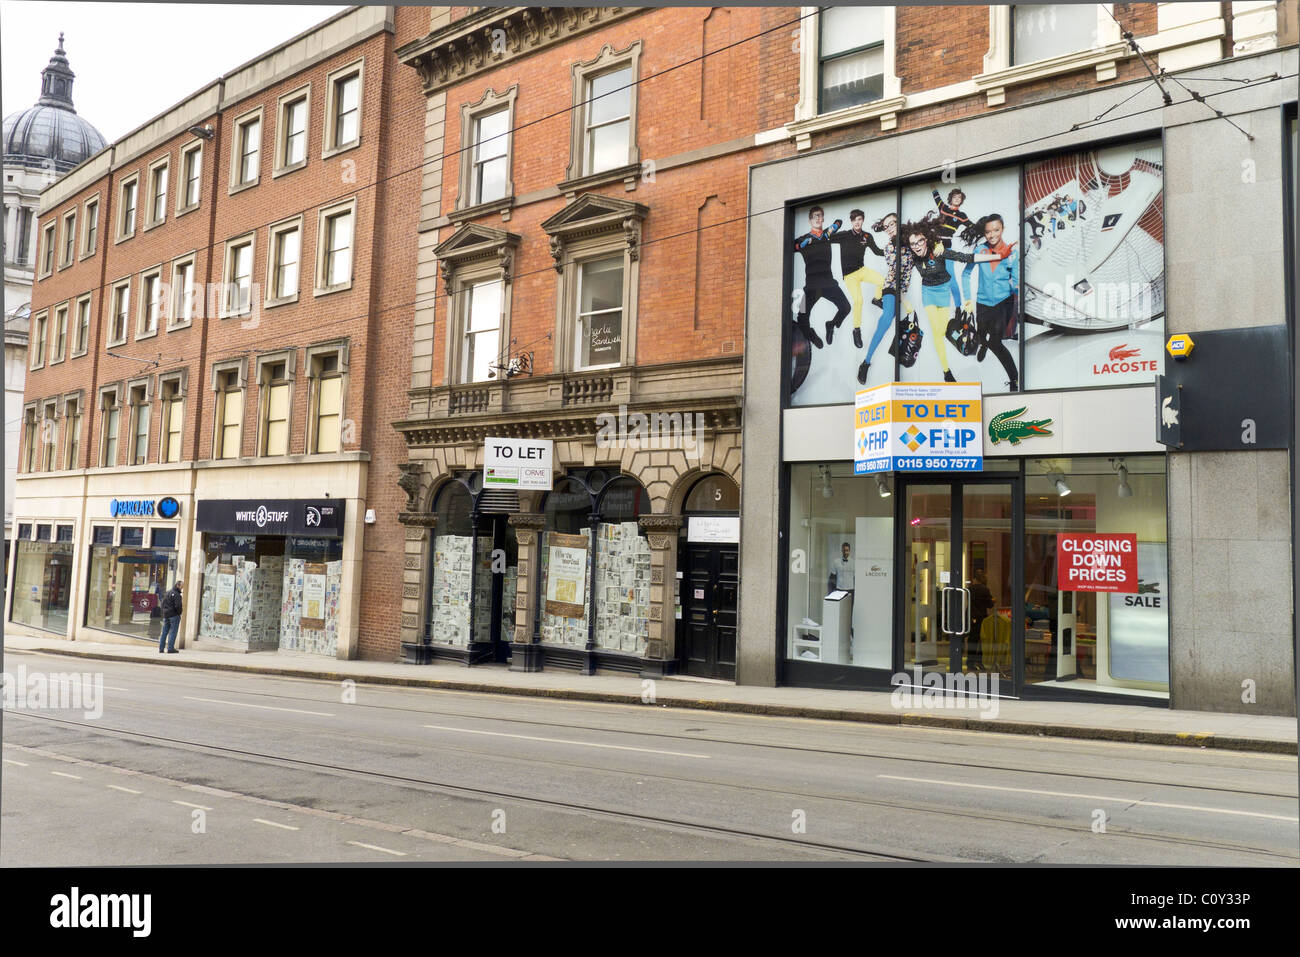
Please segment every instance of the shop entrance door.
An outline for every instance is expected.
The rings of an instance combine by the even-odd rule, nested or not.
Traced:
[[[473,614],[473,640],[481,648],[491,647],[488,660],[508,663],[511,659],[511,643],[514,639],[518,552],[514,528],[508,524],[508,514],[482,513],[478,516],[476,534],[476,566],[473,584],[474,595]]]
[[[998,674],[1000,694],[1015,694],[1016,680],[1012,636],[1018,633],[1023,601],[1016,584],[1022,580],[1018,543],[1023,537],[1015,504],[1019,499],[1020,478],[1013,476],[966,477],[937,483],[929,476],[903,477],[905,509],[900,554],[902,562],[900,609],[902,664],[905,671]]]
[[[685,674],[700,677],[735,680],[736,622],[738,583],[738,546],[731,544],[688,543],[685,549],[685,564],[681,586],[683,625],[682,667]]]

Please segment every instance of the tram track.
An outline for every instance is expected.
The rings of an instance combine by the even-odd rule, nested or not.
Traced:
[[[10,712],[15,716],[38,719],[86,732],[181,748],[241,760],[253,760],[311,771],[373,779],[392,784],[483,799],[502,800],[629,822],[682,829],[898,862],[928,862],[936,859],[867,847],[808,840],[716,824],[684,820],[495,789],[475,787],[457,783],[205,743],[24,712]],[[851,806],[859,811],[880,810],[916,813],[982,825],[1005,825],[1051,830],[1074,838],[1090,834],[1089,826],[1068,824],[1046,816],[1016,816],[966,808],[940,807],[905,801],[875,800],[838,792],[810,791],[727,782],[639,769],[625,769],[549,758],[545,760],[506,755],[486,750],[438,744],[435,750],[502,762],[541,767],[555,767],[747,793],[754,792],[792,799],[794,804],[821,802]],[[1278,863],[1296,864],[1296,855],[1240,842],[1200,839],[1182,835],[1110,825],[1109,833],[1144,842],[1264,856]],[[345,739],[373,744],[375,740],[347,731],[331,733],[331,740]],[[321,729],[303,727],[283,729],[318,734]],[[255,722],[239,720],[240,724],[259,727]],[[390,744],[420,744],[417,740]],[[1185,786],[1162,784],[1176,789]]]

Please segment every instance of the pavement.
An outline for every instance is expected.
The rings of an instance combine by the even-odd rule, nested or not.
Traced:
[[[768,688],[680,677],[646,680],[635,676],[608,674],[585,676],[566,671],[512,672],[503,665],[415,665],[364,660],[345,661],[284,652],[240,653],[185,649],[174,655],[160,655],[152,642],[135,644],[97,643],[18,633],[15,625],[7,624],[3,647],[85,659],[132,661],[166,666],[302,678],[531,697],[632,704],[652,704],[659,707],[895,725],[910,725],[1004,733],[1287,754],[1297,754],[1297,720],[1293,717],[1180,710],[1126,704],[1007,700],[972,702],[963,707],[926,707],[919,696],[899,707],[891,693],[782,687]]]

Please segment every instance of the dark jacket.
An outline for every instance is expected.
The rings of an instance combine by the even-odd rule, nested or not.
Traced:
[[[177,617],[181,616],[183,608],[182,594],[179,589],[174,586],[164,596],[161,603],[161,614],[163,618]]]

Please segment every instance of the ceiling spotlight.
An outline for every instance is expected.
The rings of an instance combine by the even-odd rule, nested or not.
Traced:
[[[893,494],[887,477],[883,474],[877,474],[877,481],[878,493],[881,498],[888,498]]]
[[[1127,498],[1132,497],[1133,491],[1128,481],[1128,474],[1126,466],[1123,459],[1111,459],[1112,467],[1116,470],[1118,478],[1117,496],[1120,498]]]
[[[822,479],[822,493],[825,498],[830,499],[833,494],[833,490],[831,482],[831,474],[829,466],[823,465],[820,468]]]
[[[1064,475],[1060,473],[1053,473],[1048,475],[1048,479],[1053,482],[1057,492],[1060,497],[1065,497],[1071,494],[1071,489],[1065,479]]]

